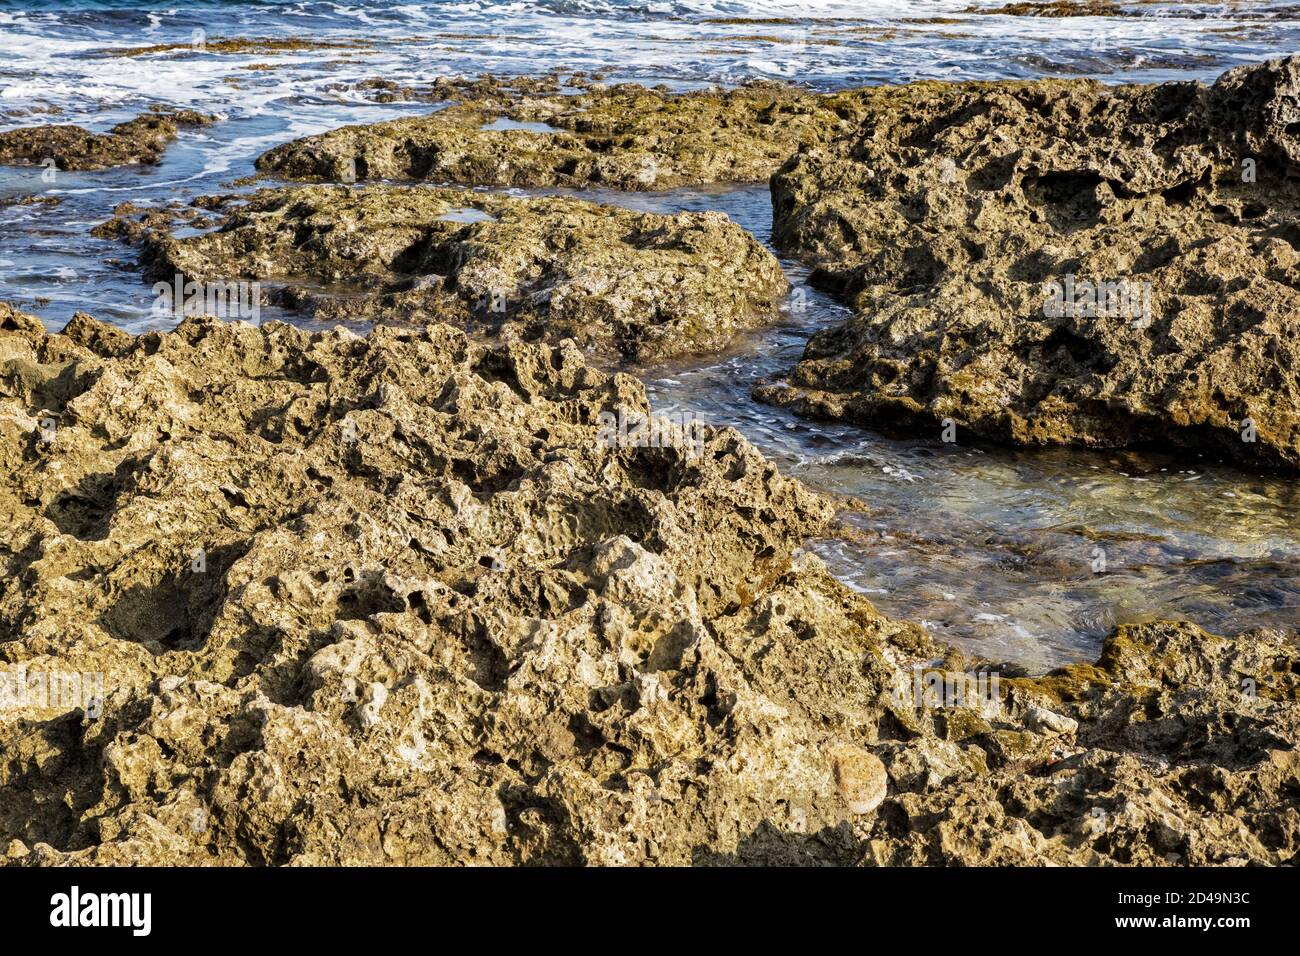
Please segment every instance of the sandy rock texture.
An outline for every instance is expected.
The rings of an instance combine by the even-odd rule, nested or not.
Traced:
[[[888,620],[798,549],[805,536],[826,532],[832,506],[779,473],[733,430],[706,430],[702,447],[618,447],[601,439],[600,413],[648,407],[637,380],[592,369],[572,344],[480,344],[450,326],[378,327],[367,336],[188,319],[173,332],[131,336],[79,313],[60,335],[7,306],[0,307],[0,513],[0,689],[48,672],[103,675],[101,696],[75,704],[0,696],[0,850],[9,865],[124,863],[309,864],[1295,862],[1300,835],[1296,638],[1263,632],[1225,640],[1184,625],[1154,623],[1117,631],[1099,662],[1032,679],[1007,671],[996,696],[953,708],[918,707],[913,688],[928,667],[945,678],[974,666],[912,625]]]
[[[460,190],[390,187],[305,186],[260,191],[241,204],[228,206],[215,232],[177,239],[164,228],[134,227],[136,209],[102,227],[102,233],[143,239],[142,260],[147,280],[172,282],[177,274],[198,281],[249,279],[275,287],[278,303],[313,310],[318,319],[448,320],[508,337],[556,342],[569,337],[588,347],[638,361],[719,349],[739,330],[771,322],[789,285],[774,255],[722,213],[650,214],[566,198],[514,198]]]
[[[127,165],[157,163],[168,145],[175,140],[181,128],[207,126],[216,120],[212,116],[188,109],[164,110],[160,109],[116,125],[108,133],[96,134],[73,124],[52,124],[0,132],[0,165],[42,164],[52,159],[58,169],[70,171],[93,170]]]
[[[1300,638],[1259,629],[1227,640],[1185,623],[1155,622],[1120,627],[1107,639],[1098,663],[1069,666],[1039,679],[1003,679],[1004,709],[1021,723],[994,720],[991,734],[959,710],[934,712],[963,716],[950,724],[941,715],[938,723],[945,738],[972,741],[987,754],[991,773],[964,779],[961,785],[920,786],[881,807],[882,822],[867,840],[865,859],[882,864],[1020,865],[1027,862],[1067,865],[1201,865],[1294,864],[1300,844],[1300,757],[1293,743],[1300,728],[1297,702]],[[951,773],[945,766],[926,763],[913,780]]]
[[[758,396],[810,415],[937,434],[946,419],[963,432],[1006,443],[1185,447],[1259,467],[1300,468],[1300,57],[1230,70],[1210,86],[1193,83],[1110,87],[1089,80],[915,85],[864,92],[866,117],[850,134],[794,156],[772,180],[776,241],[816,265],[818,279],[854,303],[856,317],[814,337],[788,381],[759,389]]]
[[[629,84],[586,89],[573,95],[518,95],[517,88],[483,84],[447,90],[458,102],[427,116],[343,128],[280,145],[258,158],[259,170],[289,179],[346,181],[376,179],[408,179],[468,185],[602,187],[626,190],[651,190],[712,183],[765,181],[801,144],[824,141],[851,110],[852,95],[818,96],[778,84],[756,83],[728,91],[712,90],[676,93]],[[542,129],[512,127],[511,123],[542,124]]]

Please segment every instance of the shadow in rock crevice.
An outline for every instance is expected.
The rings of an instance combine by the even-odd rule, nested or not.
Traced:
[[[783,831],[765,820],[748,835],[740,840],[734,852],[721,853],[703,845],[695,847],[692,853],[692,866],[847,866],[859,864],[862,853],[848,821],[807,834]]]

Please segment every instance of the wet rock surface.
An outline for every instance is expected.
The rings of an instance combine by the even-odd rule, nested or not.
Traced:
[[[313,186],[260,191],[240,204],[206,203],[225,214],[215,231],[179,239],[168,233],[163,215],[127,209],[98,233],[142,239],[146,279],[172,282],[177,274],[199,282],[246,279],[277,286],[279,303],[310,309],[318,319],[410,321],[441,319],[486,330],[503,337],[556,342],[569,337],[588,347],[638,361],[721,348],[737,331],[773,320],[788,284],[775,257],[722,213],[649,214],[567,198],[515,198],[460,190]]]
[[[100,56],[116,58],[163,55],[185,57],[208,55],[273,54],[309,51],[355,50],[368,48],[369,44],[361,39],[326,40],[276,37],[232,37],[228,38],[196,38],[188,42],[126,47],[108,47],[94,52]]]
[[[519,84],[445,85],[458,102],[431,115],[339,129],[287,143],[264,154],[256,164],[261,171],[290,179],[345,181],[376,179],[411,179],[442,183],[522,187],[597,186],[626,190],[651,190],[712,183],[753,182],[767,179],[801,144],[824,141],[852,111],[852,95],[818,96],[777,84],[754,83],[735,90],[671,93],[630,84],[588,89],[574,95],[518,95]]]
[[[443,105],[470,100],[494,100],[507,105],[523,95],[560,95],[568,88],[571,92],[592,87],[599,82],[599,76],[582,71],[567,73],[558,70],[541,76],[520,75],[502,76],[487,74],[475,77],[439,77],[426,84],[405,84],[383,77],[372,77],[356,81],[343,81],[326,87],[333,92],[360,95],[370,101],[383,103],[402,102],[425,102]]]
[[[132,337],[80,313],[60,335],[10,307],[0,307],[0,511],[9,529],[0,553],[0,675],[100,672],[103,698],[75,703],[7,699],[0,727],[0,845],[9,864],[200,863],[1273,863],[1294,862],[1300,835],[1296,638],[1261,631],[1230,640],[1161,621],[1115,632],[1099,661],[1036,678],[1005,675],[996,693],[918,708],[917,686],[933,691],[979,665],[936,645],[919,626],[887,620],[798,549],[805,536],[826,531],[832,506],[775,470],[734,430],[706,430],[702,447],[613,447],[600,436],[601,411],[648,408],[639,382],[591,368],[572,344],[479,344],[449,326],[378,327],[367,336],[188,319],[176,331]]]
[[[1134,15],[1114,0],[1046,0],[1039,2],[1020,2],[1010,3],[1000,6],[971,6],[962,12],[987,15],[1052,17],[1056,18],[1110,16],[1126,16]]]
[[[1296,469],[1300,458],[1300,57],[1231,70],[1213,84],[1108,87],[1090,80],[914,85],[863,92],[864,122],[829,146],[803,149],[773,179],[776,242],[817,266],[816,277],[854,303],[856,317],[815,337],[786,382],[761,388],[758,396],[808,415],[937,434],[943,426],[1004,443],[1187,447],[1258,467]]]
[[[156,110],[117,125],[106,133],[93,133],[77,125],[53,124],[22,128],[0,132],[0,165],[42,165],[52,160],[57,169],[69,171],[92,170],[136,164],[157,164],[168,145],[176,138],[182,128],[207,126],[214,122],[214,117],[192,110]]]

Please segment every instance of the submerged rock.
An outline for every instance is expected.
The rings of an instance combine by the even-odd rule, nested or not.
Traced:
[[[788,284],[776,259],[749,234],[720,213],[651,214],[566,198],[513,198],[460,190],[317,186],[264,190],[227,209],[217,231],[179,239],[159,230],[145,230],[142,257],[148,279],[171,282],[176,274],[197,281],[246,279],[290,288],[280,301],[314,308],[319,319],[444,320],[483,327],[499,335],[555,342],[566,338],[637,361],[719,349],[738,331],[772,320]],[[133,234],[133,228],[104,227],[100,234]]]
[[[63,201],[63,197],[55,196],[39,196],[30,194],[4,197],[0,197],[0,209],[15,207],[48,206],[59,206]]]
[[[1163,621],[1116,631],[1096,665],[1076,665],[1043,678],[1008,678],[975,708],[930,709],[910,694],[919,668],[969,666],[914,625],[888,620],[797,548],[806,535],[825,533],[832,506],[780,474],[734,431],[706,429],[700,446],[631,447],[602,438],[601,412],[648,409],[637,380],[591,369],[571,343],[480,345],[448,326],[379,327],[366,336],[188,319],[173,332],[127,337],[80,313],[62,335],[0,305],[0,509],[8,529],[0,556],[0,839],[7,864],[749,863],[1288,863],[1300,848],[1297,639],[1262,631],[1229,640]],[[50,695],[56,677],[80,694]]]
[[[142,163],[158,163],[166,147],[176,138],[181,128],[204,126],[216,121],[214,117],[196,111],[185,110],[157,110],[116,125],[108,133],[97,134],[75,125],[43,125],[0,132],[0,164],[14,165],[45,164],[51,159],[58,169],[70,171],[93,170]]]
[[[944,428],[1020,445],[1069,443],[1097,447],[1172,445],[1222,455],[1256,467],[1300,468],[1300,57],[1231,70],[1213,84],[1108,87],[1092,81],[921,84],[864,92],[865,121],[829,146],[802,150],[773,179],[776,242],[817,265],[816,278],[842,293],[857,308],[855,318],[815,336],[786,383],[760,388],[758,396],[811,415],[935,434]]]
[[[572,95],[520,97],[498,87],[464,89],[464,101],[427,116],[343,128],[276,146],[257,160],[259,170],[292,179],[347,181],[377,179],[409,179],[470,185],[519,186],[600,186],[625,190],[650,190],[713,183],[765,181],[801,144],[820,142],[842,123],[841,115],[853,98],[839,95],[819,96],[776,84],[758,83],[727,91],[708,90],[674,94],[627,84]],[[511,124],[541,124],[551,131],[523,128]]]
[[[1114,0],[1041,0],[1037,2],[1031,0],[1027,2],[1015,2],[995,7],[971,5],[963,13],[990,15],[1051,17],[1059,18],[1109,16],[1116,17],[1135,15],[1131,10],[1127,10]]]
[[[372,46],[367,40],[346,38],[332,40],[276,37],[205,38],[188,41],[130,47],[108,47],[92,51],[94,55],[116,58],[178,54],[184,57],[213,55],[272,54],[312,51],[351,50],[368,50]]]

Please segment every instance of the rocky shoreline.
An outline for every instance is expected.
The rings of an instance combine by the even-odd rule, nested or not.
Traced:
[[[855,318],[814,338],[787,381],[758,389],[757,397],[810,416],[936,433],[944,429],[1015,445],[1073,444],[1101,448],[1179,446],[1233,459],[1249,467],[1300,469],[1300,76],[1300,57],[1229,71],[1209,88],[1195,83],[1110,87],[1091,81],[978,84],[918,84],[882,92],[872,120],[825,148],[801,151],[772,178],[776,244],[816,266],[818,278],[854,304]]]
[[[919,626],[887,620],[798,547],[832,518],[832,506],[779,473],[733,430],[708,430],[701,447],[623,447],[601,436],[601,412],[648,410],[638,381],[592,369],[572,345],[477,344],[449,326],[379,327],[367,337],[189,319],[174,332],[131,337],[82,315],[56,336],[29,315],[6,311],[0,333],[4,515],[11,530],[0,597],[3,671],[105,673],[98,714],[28,706],[1,725],[0,828],[11,864],[178,863],[1284,863],[1300,846],[1296,640],[1265,631],[1225,640],[1175,622],[1119,629],[1098,662],[1035,678],[1004,675],[995,693],[951,707],[915,706],[914,686],[970,688],[957,678],[982,666],[935,645]]]
[[[263,190],[229,207],[230,197],[199,200],[202,207],[225,210],[214,231],[179,239],[170,236],[167,223],[148,229],[157,212],[143,213],[141,264],[147,281],[249,279],[277,289],[268,297],[326,320],[447,321],[488,331],[499,337],[556,342],[569,338],[588,348],[632,362],[721,349],[738,331],[770,321],[789,286],[775,257],[721,213],[656,215],[566,198],[521,199],[464,190],[319,186]],[[108,223],[107,233],[131,235],[138,221]]]
[[[760,392],[807,415],[1010,442],[1125,447],[1159,439],[1269,469],[1299,465],[1300,57],[1227,73],[1215,86],[1105,87],[1086,81],[881,87],[824,96],[759,85],[719,95],[594,86],[574,95],[481,83],[457,87],[465,102],[427,117],[340,130],[277,147],[258,162],[265,173],[349,183],[277,186],[171,209],[124,209],[99,234],[137,242],[145,281],[266,282],[269,301],[306,310],[318,321],[377,322],[366,334],[187,317],[174,330],[134,336],[81,312],[58,334],[32,316],[0,304],[0,508],[10,532],[0,549],[0,848],[8,865],[185,864],[271,865],[414,864],[1290,865],[1300,848],[1300,633],[1257,629],[1227,638],[1175,620],[1116,627],[1096,661],[1037,675],[940,646],[920,624],[889,619],[802,549],[811,536],[837,533],[835,502],[776,470],[737,430],[654,420],[641,382],[608,366],[721,349],[738,331],[774,320],[787,283],[775,257],[721,213],[654,215],[586,201],[350,180],[394,178],[490,186],[603,186],[629,190],[772,178],[777,244],[806,259],[856,314],[813,340],[788,381]],[[1150,315],[1043,314],[1043,286],[1067,278],[1151,282]],[[77,678],[80,700],[52,692],[50,674]]]

